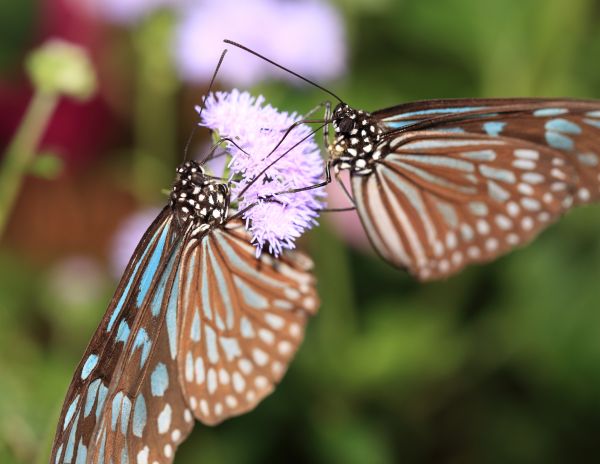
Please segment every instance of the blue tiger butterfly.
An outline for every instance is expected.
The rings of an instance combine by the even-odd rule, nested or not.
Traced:
[[[558,99],[456,99],[420,101],[404,104],[370,113],[351,107],[330,91],[291,70],[236,42],[224,40],[325,91],[340,102],[332,111],[327,103],[325,121],[310,121],[325,123],[325,143],[329,154],[325,182],[306,188],[317,188],[331,182],[330,167],[336,178],[344,169],[350,172],[353,202],[371,243],[381,257],[396,267],[406,269],[419,280],[426,281],[450,276],[470,264],[487,262],[530,240],[573,206],[597,200],[600,196],[600,102],[592,100]],[[334,128],[333,140],[328,140],[328,123]]]
[[[52,450],[51,463],[167,463],[173,461],[175,450],[193,429],[194,418],[210,426],[252,409],[273,390],[301,342],[308,316],[315,314],[319,304],[310,259],[298,252],[290,253],[276,260],[265,254],[257,259],[249,235],[235,215],[229,215],[230,194],[228,185],[207,175],[199,163],[188,161],[179,166],[169,202],[144,234],[127,267],[105,315],[90,342],[72,380],[61,412]]]

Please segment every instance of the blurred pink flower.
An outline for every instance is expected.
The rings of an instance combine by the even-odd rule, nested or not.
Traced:
[[[175,42],[175,56],[177,66],[183,79],[194,82],[206,82],[212,75],[217,57],[226,45],[222,41],[226,38],[239,42],[289,67],[300,74],[316,79],[330,79],[341,75],[345,69],[346,58],[345,32],[342,18],[336,9],[324,1],[312,0],[289,1],[281,0],[258,0],[245,2],[234,0],[222,0],[217,2],[201,0],[179,11],[181,15]],[[229,84],[247,86],[267,78],[278,77],[298,82],[298,79],[247,53],[229,46],[230,52],[220,72],[219,79]]]
[[[328,223],[332,226],[336,233],[352,246],[362,251],[369,251],[372,249],[357,212],[355,210],[346,212],[331,212],[324,215]],[[352,204],[340,185],[334,180],[327,188],[328,208],[344,208],[351,207]],[[342,171],[340,177],[346,187],[347,192],[352,192],[348,175],[348,171]]]
[[[71,256],[57,263],[51,270],[47,282],[48,288],[53,298],[65,305],[77,308],[101,298],[106,283],[106,279],[100,266],[93,258],[85,256]]]
[[[110,252],[110,261],[113,275],[117,278],[120,278],[144,233],[156,217],[161,210],[157,208],[148,208],[139,211],[133,214],[123,221],[113,237]]]

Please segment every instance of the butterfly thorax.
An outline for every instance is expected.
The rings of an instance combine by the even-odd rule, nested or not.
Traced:
[[[332,123],[335,134],[335,141],[327,147],[332,158],[332,165],[336,171],[348,169],[355,174],[365,175],[371,173],[374,165],[381,157],[381,153],[377,148],[382,138],[383,130],[372,115],[361,110],[356,110],[343,103],[339,103],[333,111]]]
[[[176,169],[176,179],[173,186],[170,198],[170,205],[173,210],[179,224],[185,227],[191,226],[193,234],[201,233],[215,226],[222,224],[227,219],[229,203],[229,190],[227,184],[218,181],[206,175],[204,169],[196,161],[186,161]]]

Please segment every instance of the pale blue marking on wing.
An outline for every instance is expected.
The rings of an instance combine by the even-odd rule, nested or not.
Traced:
[[[142,257],[137,263],[121,296],[111,315],[107,328],[107,331],[111,331],[116,319],[119,314],[126,299],[129,293],[132,283],[135,279],[138,269],[141,263],[144,258]]]
[[[139,268],[141,264],[145,259],[155,240],[156,233],[148,242],[146,248],[137,262],[132,273],[131,274],[124,290],[117,304],[113,310],[112,314],[107,327],[107,331],[111,331],[118,315],[123,307],[124,303],[128,296],[133,282],[136,278]],[[163,230],[163,235],[168,227],[166,225]],[[138,301],[138,306],[140,304]],[[138,299],[139,301],[139,294]]]
[[[482,164],[479,167],[480,172],[487,178],[501,181],[512,184],[516,183],[516,178],[515,174],[511,171]]]
[[[169,224],[167,223],[164,227],[160,236],[156,244],[156,246],[145,268],[141,278],[136,303],[138,307],[141,305],[149,289],[151,283],[158,267],[164,250],[167,233],[169,229]]]
[[[82,369],[81,375],[81,379],[85,380],[91,373],[94,368],[96,367],[98,360],[98,356],[95,354],[90,354],[87,359]]]
[[[170,293],[165,316],[168,340],[172,359],[175,359],[177,352],[177,315],[179,291],[180,269],[178,269]]]
[[[592,117],[596,118],[600,118],[600,111],[596,110],[594,111],[586,112],[586,115]]]
[[[123,399],[121,410],[121,433],[126,436],[129,421],[129,417],[131,412],[131,406],[132,408],[131,400],[125,395]]]
[[[122,342],[125,344],[127,341],[130,333],[130,329],[128,323],[124,320],[122,320],[117,331],[116,342]]]
[[[445,221],[450,227],[455,228],[457,227],[459,222],[457,214],[455,208],[451,205],[446,203],[438,202],[436,204],[438,210],[442,215]]]
[[[545,136],[546,142],[552,147],[556,149],[569,151],[574,148],[574,144],[572,139],[560,133],[553,131],[546,131]]]
[[[205,239],[202,244],[203,251],[202,256],[202,261],[201,274],[202,272],[201,283],[202,305],[204,315],[208,321],[213,319],[212,310],[210,303],[210,295],[208,281],[208,268],[207,264],[208,244]]]
[[[218,363],[219,359],[217,344],[217,339],[215,331],[208,325],[205,326],[206,344],[207,352],[209,361],[213,364]]]
[[[253,289],[242,279],[238,276],[234,276],[234,281],[236,288],[240,291],[242,296],[244,300],[252,309],[261,310],[265,309],[269,307],[269,303],[268,299],[261,295]]]
[[[462,140],[448,139],[450,140],[440,139],[426,139],[404,143],[401,147],[404,150],[428,150],[438,148],[449,148],[473,145],[504,145],[504,141],[496,140],[466,139]],[[397,140],[402,141],[400,137],[394,140],[393,140],[391,145],[393,149],[398,144],[393,144]]]
[[[73,400],[69,406],[65,415],[63,426],[64,431],[70,422],[74,414],[80,398],[80,397],[79,393]]]
[[[96,398],[97,393],[101,382],[101,379],[98,378],[92,382],[88,388],[87,396],[86,397],[86,402],[84,408],[84,417],[87,417],[90,413]]]
[[[565,108],[541,108],[543,109],[534,110],[533,115],[537,117],[541,117],[554,116],[564,114],[568,112],[569,111]]]
[[[428,164],[432,166],[461,170],[467,172],[473,172],[475,168],[474,164],[468,161],[458,159],[446,156],[422,155],[399,154],[397,155],[393,155],[393,158],[403,161],[413,161],[422,164]]]
[[[461,157],[477,161],[491,161],[495,160],[496,156],[496,151],[489,149],[485,150],[472,151],[460,153]]]
[[[428,109],[410,112],[403,113],[391,116],[383,119],[383,121],[393,121],[394,119],[415,116],[437,114],[452,114],[463,113],[467,112],[474,111],[486,108],[487,107],[481,106],[478,107],[474,106],[472,107],[456,107],[440,108]]]
[[[240,325],[240,330],[243,337],[248,338],[254,337],[255,334],[251,324],[249,320],[245,317],[244,316],[241,320]]]
[[[579,134],[582,132],[580,127],[575,123],[571,121],[560,118],[550,120],[545,123],[545,127],[547,131],[555,131],[564,133],[569,134]]]
[[[101,435],[101,443],[99,452],[98,457],[98,463],[105,463],[105,459],[104,461],[105,455],[106,435],[107,432],[105,426],[104,428]]]
[[[126,442],[121,453],[121,464],[130,464],[130,462],[128,456],[128,450]]]
[[[156,366],[154,370],[151,375],[151,392],[154,397],[163,396],[165,392],[169,385],[169,377],[167,369],[165,363],[159,362]]]
[[[231,362],[232,360],[241,355],[241,350],[237,339],[235,338],[220,337],[219,340],[222,348],[227,358],[227,360]]]
[[[69,435],[66,446],[64,460],[65,463],[69,463],[72,461],[74,450],[76,432],[78,425],[78,419],[74,423]]]
[[[401,121],[393,121],[385,122],[384,124],[388,127],[392,129],[397,129],[405,127],[413,124],[418,122],[420,121],[414,120],[405,120]]]
[[[63,446],[63,444],[61,444],[58,449],[56,455],[55,464],[58,464],[62,456]]]
[[[582,120],[587,124],[597,128],[600,128],[600,121],[592,119],[586,118]]]
[[[140,368],[144,365],[147,359],[152,343],[145,329],[141,327],[138,331],[132,347],[130,358],[134,354],[137,349],[141,347]]]
[[[491,121],[483,124],[483,128],[488,135],[493,136],[498,136],[506,125],[506,122]]]
[[[139,394],[135,401],[134,408],[132,427],[132,433],[137,437],[141,438],[145,427],[147,422],[147,409],[145,400],[143,394]]]
[[[598,156],[594,153],[581,153],[577,155],[578,161],[587,166],[596,166],[599,164],[599,160]]]
[[[87,448],[83,443],[81,439],[80,440],[78,444],[75,464],[86,464],[87,458]]]
[[[192,340],[192,341],[196,342],[200,341],[201,336],[200,323],[200,319],[199,314],[197,309],[195,309],[193,318],[190,330],[190,336]]]
[[[121,410],[123,396],[123,392],[119,391],[114,397],[112,402],[111,431],[116,431],[116,426]]]
[[[98,390],[98,399],[96,409],[96,420],[98,420],[99,416],[101,413],[103,409],[106,398],[108,392],[108,388],[102,383],[101,383]]]
[[[426,129],[430,132],[443,133],[465,133],[465,129],[458,127],[448,127],[444,128],[442,128]]]
[[[219,293],[224,306],[225,307],[226,325],[229,329],[233,328],[234,320],[234,312],[228,287],[222,270],[214,254],[211,249],[210,258],[211,264],[217,283],[219,289]]]
[[[160,278],[158,286],[155,292],[152,296],[152,299],[150,305],[151,310],[151,314],[155,317],[159,315],[162,309],[163,299],[168,281],[171,273],[173,269],[178,258],[177,250],[174,250],[171,255],[168,262],[166,267]]]

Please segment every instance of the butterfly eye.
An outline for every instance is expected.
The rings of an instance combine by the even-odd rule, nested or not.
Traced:
[[[344,117],[339,123],[340,132],[345,133],[350,132],[354,127],[354,120],[349,117]]]

